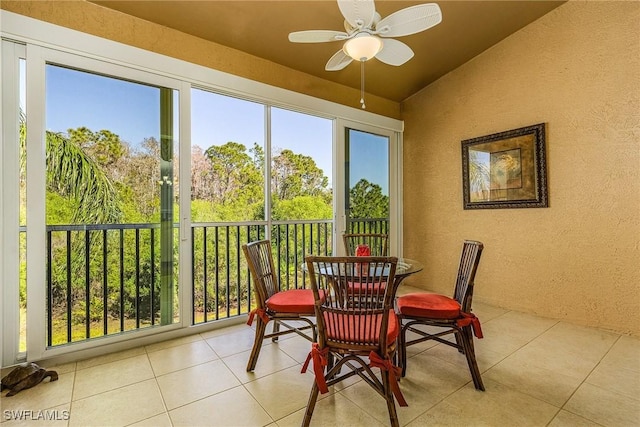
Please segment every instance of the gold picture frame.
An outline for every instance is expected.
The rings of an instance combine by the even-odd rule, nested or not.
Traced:
[[[531,208],[548,207],[545,124],[541,123],[534,125],[462,141],[462,160],[464,209],[523,208]]]

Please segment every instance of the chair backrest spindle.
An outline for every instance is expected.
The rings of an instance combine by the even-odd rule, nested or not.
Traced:
[[[265,301],[279,291],[278,286],[278,281],[275,275],[274,265],[271,250],[271,244],[269,240],[262,240],[249,243],[243,247],[246,256],[249,261],[248,263],[254,282],[254,288],[257,295],[257,302],[259,307],[263,307]]]
[[[463,246],[454,294],[454,299],[459,302],[463,311],[469,311],[471,307],[473,292],[474,281],[483,248],[483,244],[477,241],[465,240]]]

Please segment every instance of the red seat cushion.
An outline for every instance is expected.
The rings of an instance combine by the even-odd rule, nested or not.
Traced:
[[[370,315],[366,316],[362,315],[342,314],[325,312],[323,315],[328,339],[366,344],[367,343],[377,343],[380,332],[382,320],[382,315]],[[397,316],[393,310],[390,310],[388,319],[387,336],[387,344],[393,343],[397,338],[399,334],[399,324]]]
[[[456,300],[449,297],[438,294],[426,293],[412,293],[397,298],[397,306],[400,314],[413,317],[421,317],[437,319],[455,319],[460,317],[461,306]]]
[[[273,311],[281,313],[296,313],[314,315],[314,297],[312,289],[292,289],[290,290],[282,291],[275,294],[266,301],[266,306]]]

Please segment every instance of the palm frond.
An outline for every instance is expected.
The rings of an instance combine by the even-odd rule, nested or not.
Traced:
[[[469,176],[470,188],[472,192],[489,191],[490,173],[489,165],[481,161],[477,152],[472,150],[468,153],[470,154],[469,163]]]
[[[78,145],[73,143],[62,134],[46,131],[46,148],[47,182],[48,187],[61,194],[73,198],[78,201],[79,208],[75,213],[72,221],[76,223],[93,224],[118,222],[121,217],[118,195],[113,185],[106,174],[97,163],[86,154]]]

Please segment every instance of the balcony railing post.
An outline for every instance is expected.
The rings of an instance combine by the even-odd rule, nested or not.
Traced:
[[[102,243],[103,254],[102,258],[103,270],[103,335],[108,335],[108,256],[107,231],[105,228],[102,232]]]
[[[136,229],[135,232],[135,290],[135,314],[136,328],[140,328],[140,252],[139,254],[140,240],[139,229]]]
[[[120,319],[120,330],[122,333],[125,329],[124,320],[125,315],[124,298],[124,274],[125,270],[124,255],[124,230],[122,227],[119,234],[119,245],[120,267],[120,297],[119,301],[120,305],[120,311],[119,315]]]
[[[90,231],[86,229],[85,234],[84,244],[85,260],[85,310],[85,330],[86,338],[90,340],[91,331],[91,327],[90,292]]]
[[[66,232],[67,266],[66,272],[67,274],[67,291],[66,295],[67,303],[67,342],[72,342],[72,276],[71,272],[72,268],[71,247],[71,241],[72,235],[70,230]]]
[[[47,231],[47,314],[48,318],[47,325],[47,343],[50,348],[53,343],[53,301],[52,266],[52,231]]]
[[[156,274],[155,263],[155,231],[152,227],[150,230],[150,288],[149,295],[150,293],[150,317],[151,325],[155,325],[155,278]]]

